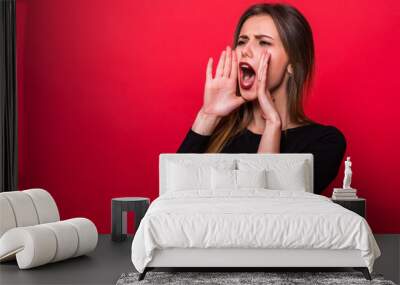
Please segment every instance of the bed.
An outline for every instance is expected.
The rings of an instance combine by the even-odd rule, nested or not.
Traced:
[[[223,267],[236,268],[242,271],[246,268],[295,267],[350,267],[362,271],[366,279],[371,280],[370,274],[373,270],[374,261],[381,253],[367,222],[363,217],[333,202],[327,197],[313,193],[313,154],[295,154],[210,154],[165,153],[159,155],[159,197],[152,202],[138,228],[132,241],[131,256],[133,265],[140,274],[138,280],[142,280],[147,272],[155,268],[188,267]]]

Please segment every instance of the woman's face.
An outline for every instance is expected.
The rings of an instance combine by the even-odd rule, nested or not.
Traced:
[[[238,60],[238,77],[241,96],[247,100],[254,100],[257,98],[256,89],[256,82],[261,55],[266,50],[270,53],[270,57],[266,75],[267,77],[267,87],[270,92],[280,86],[284,80],[288,65],[288,57],[285,51],[273,20],[269,15],[257,15],[249,18],[244,22],[239,35],[236,48],[236,52]],[[256,74],[253,77],[243,70],[240,63],[249,63]]]

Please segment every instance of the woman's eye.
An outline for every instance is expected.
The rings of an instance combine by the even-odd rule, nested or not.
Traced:
[[[260,41],[260,44],[263,45],[270,45],[270,43],[265,41]]]
[[[270,43],[265,41],[260,41],[260,45],[270,45]],[[238,41],[237,44],[238,46],[244,44],[244,41]]]

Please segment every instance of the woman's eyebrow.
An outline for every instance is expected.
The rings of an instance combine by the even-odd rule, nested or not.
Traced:
[[[271,39],[274,39],[270,36],[268,35],[258,34],[260,35],[255,35],[256,38],[259,39],[257,38],[267,37]]]
[[[273,39],[271,36],[262,34],[255,35],[255,38],[258,39],[259,39],[263,37],[267,37],[271,39]],[[243,38],[248,39],[248,36],[246,35],[240,35],[239,38]]]

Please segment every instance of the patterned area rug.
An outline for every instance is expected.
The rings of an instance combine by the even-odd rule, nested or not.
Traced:
[[[365,279],[361,272],[169,272],[149,271],[143,280],[138,281],[139,273],[135,272],[127,273],[122,274],[116,284],[121,285],[146,284],[155,284],[159,285],[168,284],[177,284],[181,285],[186,284],[221,284],[225,285],[240,284],[269,284],[273,285],[322,284],[334,285],[357,284],[373,284],[396,285],[394,282],[384,279],[382,274],[371,274],[371,281]]]

